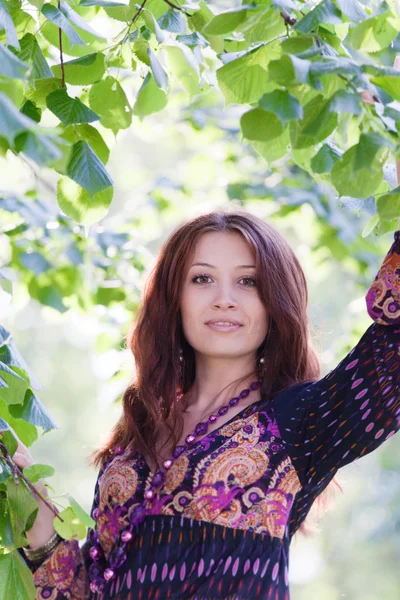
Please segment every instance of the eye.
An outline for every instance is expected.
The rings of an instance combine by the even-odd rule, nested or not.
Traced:
[[[208,275],[204,274],[198,274],[192,278],[192,282],[195,283],[196,283],[196,279],[197,280],[200,278],[211,278]],[[199,283],[206,283],[203,281]]]
[[[245,277],[241,278],[241,281],[246,281],[251,283],[244,283],[245,287],[253,287],[256,285],[256,281],[254,277],[248,276],[249,277]],[[198,274],[193,277],[191,281],[194,283],[207,283],[207,281],[197,281],[202,278],[208,279],[212,278],[206,274]]]
[[[246,287],[252,287],[256,285],[256,281],[254,277],[245,277],[241,279],[249,281],[252,283],[250,285],[246,285]]]

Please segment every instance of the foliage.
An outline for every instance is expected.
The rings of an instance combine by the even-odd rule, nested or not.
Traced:
[[[0,151],[3,156],[14,154],[36,171],[46,169],[56,174],[58,210],[33,189],[22,196],[9,192],[0,195],[0,213],[7,225],[0,227],[10,256],[0,272],[0,288],[10,294],[15,283],[37,302],[62,313],[73,308],[87,313],[98,305],[109,307],[118,303],[132,315],[140,301],[140,284],[149,256],[130,239],[134,219],[115,230],[100,228],[89,236],[89,227],[106,217],[113,199],[113,180],[107,168],[112,137],[177,103],[181,112],[177,118],[186,121],[194,134],[211,125],[210,110],[220,106],[234,114],[234,124],[226,128],[227,137],[240,137],[248,152],[261,156],[272,172],[284,173],[273,190],[262,181],[228,186],[228,198],[273,198],[282,216],[308,202],[327,229],[324,240],[338,260],[353,254],[361,273],[367,265],[366,251],[373,249],[367,240],[355,240],[349,226],[354,210],[369,215],[362,236],[381,235],[396,228],[400,210],[400,188],[391,189],[386,170],[399,157],[400,97],[400,72],[392,66],[400,47],[400,14],[395,0],[378,0],[372,4],[355,0],[325,0],[311,4],[296,0],[255,0],[227,9],[203,1],[133,0],[0,0]],[[24,470],[17,482],[5,460],[0,460],[0,581],[18,591],[21,600],[35,597],[31,577],[17,550],[27,544],[25,533],[34,519],[38,508],[28,485],[52,474],[51,466],[39,465]],[[41,388],[16,348],[10,333],[0,326],[0,428],[7,430],[2,439],[12,457],[16,447],[13,430],[28,447],[56,425],[35,393]],[[54,522],[63,538],[83,538],[91,520],[72,497],[68,496],[69,506],[62,511],[63,523]],[[362,101],[367,91],[374,102]],[[0,588],[0,597],[7,597],[8,590]]]

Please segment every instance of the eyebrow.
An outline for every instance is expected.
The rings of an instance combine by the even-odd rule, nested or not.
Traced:
[[[217,268],[215,266],[208,263],[203,262],[199,262],[197,263],[193,263],[189,268],[193,267],[194,266],[203,266],[211,268]],[[235,267],[236,269],[249,268],[256,268],[256,266],[254,265],[237,265],[239,266]]]

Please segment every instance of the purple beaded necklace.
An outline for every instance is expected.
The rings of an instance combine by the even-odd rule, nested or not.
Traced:
[[[175,460],[184,453],[187,449],[198,437],[207,433],[209,425],[228,412],[229,408],[236,406],[240,400],[247,397],[251,391],[258,389],[261,385],[261,381],[257,380],[252,383],[237,396],[233,398],[205,421],[197,424],[192,434],[186,436],[184,445],[177,446],[171,458],[164,461],[162,469],[153,475],[149,489],[144,493],[145,500],[131,512],[129,526],[118,535],[115,546],[109,557],[109,566],[104,567],[105,559],[97,532],[92,529],[89,535],[91,546],[89,553],[92,563],[89,568],[90,589],[92,593],[102,592],[109,581],[115,579],[117,570],[127,559],[126,545],[133,539],[133,530],[143,522],[148,512],[146,503],[150,509],[155,495],[155,489],[164,484],[165,472],[171,468]],[[114,449],[114,455],[122,454],[124,450],[118,446]],[[92,515],[95,521],[99,515],[99,509],[95,509]]]

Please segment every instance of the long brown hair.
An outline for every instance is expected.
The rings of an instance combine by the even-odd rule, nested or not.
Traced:
[[[136,318],[127,336],[127,344],[135,360],[135,378],[125,391],[122,398],[123,412],[111,433],[107,442],[93,454],[93,462],[97,466],[108,457],[115,446],[126,448],[129,443],[133,455],[137,450],[147,456],[160,468],[159,457],[156,453],[157,441],[165,438],[175,447],[182,434],[184,425],[182,416],[177,409],[177,392],[187,393],[195,381],[195,353],[184,337],[179,307],[182,287],[188,264],[200,236],[207,232],[232,232],[243,236],[255,253],[256,277],[258,293],[268,312],[269,330],[264,341],[257,350],[256,359],[265,356],[263,379],[260,391],[263,396],[272,397],[291,386],[304,381],[316,381],[320,376],[319,361],[312,346],[307,313],[308,295],[306,279],[297,257],[285,239],[269,224],[247,212],[234,210],[213,212],[199,216],[181,225],[173,231],[163,246],[145,285],[142,302]],[[318,497],[320,507],[325,505],[327,499],[326,490]],[[179,349],[183,350],[183,373],[180,368]],[[309,533],[305,526],[302,533]]]

